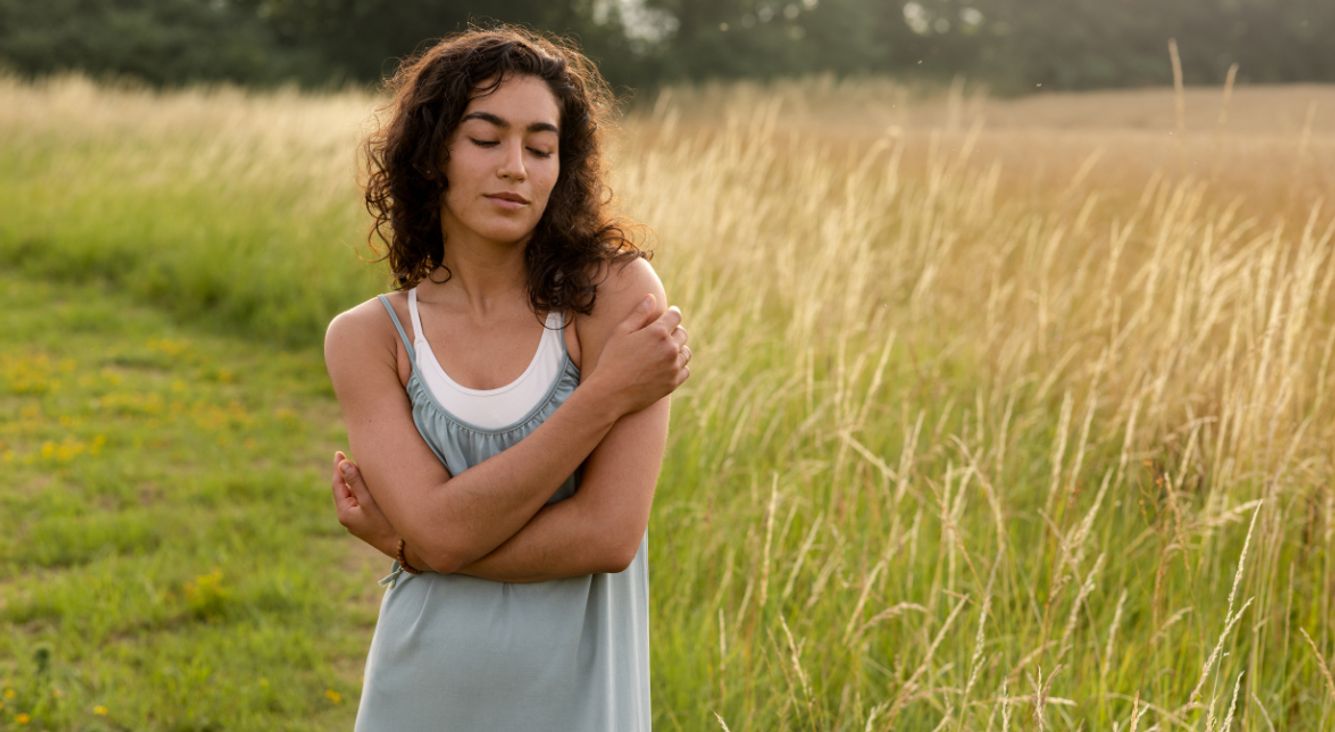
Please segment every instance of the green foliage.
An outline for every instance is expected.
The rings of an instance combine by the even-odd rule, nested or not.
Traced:
[[[645,87],[668,81],[809,74],[815,72],[893,72],[939,79],[962,73],[1007,91],[1158,84],[1171,79],[1165,42],[1177,37],[1188,82],[1221,82],[1230,65],[1238,62],[1243,82],[1335,79],[1335,45],[1326,41],[1335,30],[1335,5],[1319,0],[1125,0],[894,0],[646,0],[642,3],[518,0],[464,3],[411,3],[389,0],[159,0],[150,4],[128,0],[0,0],[0,63],[27,75],[77,69],[102,77],[128,77],[159,85],[226,80],[262,86],[291,80],[311,87],[375,82],[392,72],[397,61],[440,36],[477,24],[516,23],[573,37],[596,60],[615,87]]]
[[[974,0],[969,3],[987,18],[976,50],[979,71],[989,70],[990,77],[1019,92],[1040,84],[1045,88],[1083,88],[1164,84],[1173,81],[1166,44],[1170,37],[1178,40],[1186,83],[1215,83],[1223,80],[1231,63],[1239,63],[1239,80],[1247,82],[1335,79],[1335,49],[1315,37],[1335,31],[1335,6],[1313,0],[1282,4],[1271,0],[1184,0],[1166,3],[1155,0],[1028,2],[1009,0]],[[935,15],[953,19],[956,5],[945,0],[925,1]]]
[[[147,3],[130,0],[54,0],[40,3],[0,0],[0,63],[28,76],[77,69],[101,78],[131,78],[159,86],[225,80],[264,86],[293,81],[312,86],[375,82],[393,71],[395,62],[435,38],[477,24],[507,21],[574,36],[592,56],[606,60],[606,73],[613,83],[627,83],[643,74],[636,59],[632,58],[616,12],[595,19],[590,8],[525,0],[509,0],[467,7],[454,3],[408,3],[386,0],[163,0]]]
[[[35,74],[75,69],[106,77],[124,77],[158,85],[200,81],[240,80],[257,84],[271,84],[292,79],[318,80],[318,58],[307,49],[277,49],[273,33],[256,17],[241,13],[233,5],[192,0],[158,0],[148,3],[125,0],[53,0],[37,3],[14,0],[0,0],[0,60],[22,74]]]

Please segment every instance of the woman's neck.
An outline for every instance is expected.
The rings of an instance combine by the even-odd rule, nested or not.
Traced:
[[[517,303],[527,308],[527,281],[524,258],[525,242],[497,243],[463,235],[455,235],[446,240],[443,265],[449,269],[451,277],[443,284],[434,284],[444,280],[444,272],[438,268],[430,278],[433,282],[423,281],[428,299],[450,303],[455,307],[465,308],[473,318],[484,320],[513,311]]]

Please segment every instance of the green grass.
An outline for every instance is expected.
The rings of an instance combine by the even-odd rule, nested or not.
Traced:
[[[26,729],[326,729],[350,727],[373,616],[374,578],[333,518],[324,472],[327,449],[338,443],[341,431],[320,361],[310,350],[290,351],[187,330],[170,318],[96,282],[54,284],[5,273],[0,280],[7,343],[0,367],[0,461],[7,475],[0,501],[0,619],[10,631],[0,635],[0,729],[18,728],[18,714],[30,715]]]
[[[291,199],[267,187],[234,186],[208,177],[126,177],[137,168],[123,149],[116,157],[99,150],[65,150],[38,155],[33,149],[7,148],[0,155],[0,195],[7,199],[5,223],[0,224],[0,254],[9,265],[27,274],[80,282],[92,279],[111,283],[139,300],[233,333],[261,332],[279,344],[317,345],[332,312],[372,281],[371,269],[348,266],[359,243],[350,220],[356,204],[321,206],[310,212],[302,230],[294,231]],[[76,176],[69,173],[77,159],[85,163]],[[201,266],[201,253],[207,252],[207,266]],[[56,144],[43,139],[35,145]]]
[[[366,246],[367,219],[356,194],[352,160],[356,141],[345,114],[330,120],[329,110],[300,104],[250,109],[246,99],[187,106],[176,115],[159,106],[106,127],[107,115],[82,111],[77,95],[69,124],[30,123],[20,117],[31,107],[16,99],[10,113],[21,118],[0,120],[7,139],[0,147],[0,199],[5,200],[0,227],[0,255],[7,266],[34,276],[53,276],[66,281],[103,280],[139,299],[211,328],[242,334],[262,333],[268,341],[296,345],[319,345],[326,322],[355,295],[384,285],[387,278],[372,268],[357,265],[357,256],[373,258]],[[253,124],[270,125],[270,136],[262,141],[249,134]],[[287,108],[302,117],[290,128],[284,125]],[[238,115],[230,124],[223,113]]]

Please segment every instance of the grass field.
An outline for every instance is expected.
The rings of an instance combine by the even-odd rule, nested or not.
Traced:
[[[1335,369],[1335,213],[1335,87],[1113,91],[996,101],[961,85],[931,93],[880,81],[815,81],[678,90],[641,103],[626,116],[612,154],[616,195],[626,214],[645,223],[656,266],[692,333],[693,377],[674,397],[672,434],[650,526],[654,726],[668,730],[1335,729]],[[39,85],[0,81],[0,295],[5,328],[0,364],[0,460],[10,473],[0,490],[0,729],[349,729],[386,563],[345,535],[331,508],[324,470],[343,437],[317,347],[331,315],[386,287],[382,268],[367,263],[354,157],[375,97],[197,90],[159,95],[66,79]]]
[[[24,713],[33,729],[272,729],[277,719],[285,729],[349,728],[352,710],[332,699],[355,700],[364,632],[375,616],[362,566],[350,565],[343,527],[327,522],[330,500],[319,488],[322,447],[340,438],[318,357],[195,332],[97,282],[58,283],[6,274],[0,275],[6,346],[0,358],[0,460],[7,474],[0,539],[0,588],[6,632],[0,639],[0,685],[4,687],[0,726],[17,728]]]

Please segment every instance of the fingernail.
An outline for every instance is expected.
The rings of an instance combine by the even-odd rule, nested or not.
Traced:
[[[352,477],[354,471],[350,463],[345,463],[341,465],[341,471],[344,477],[348,478]]]

